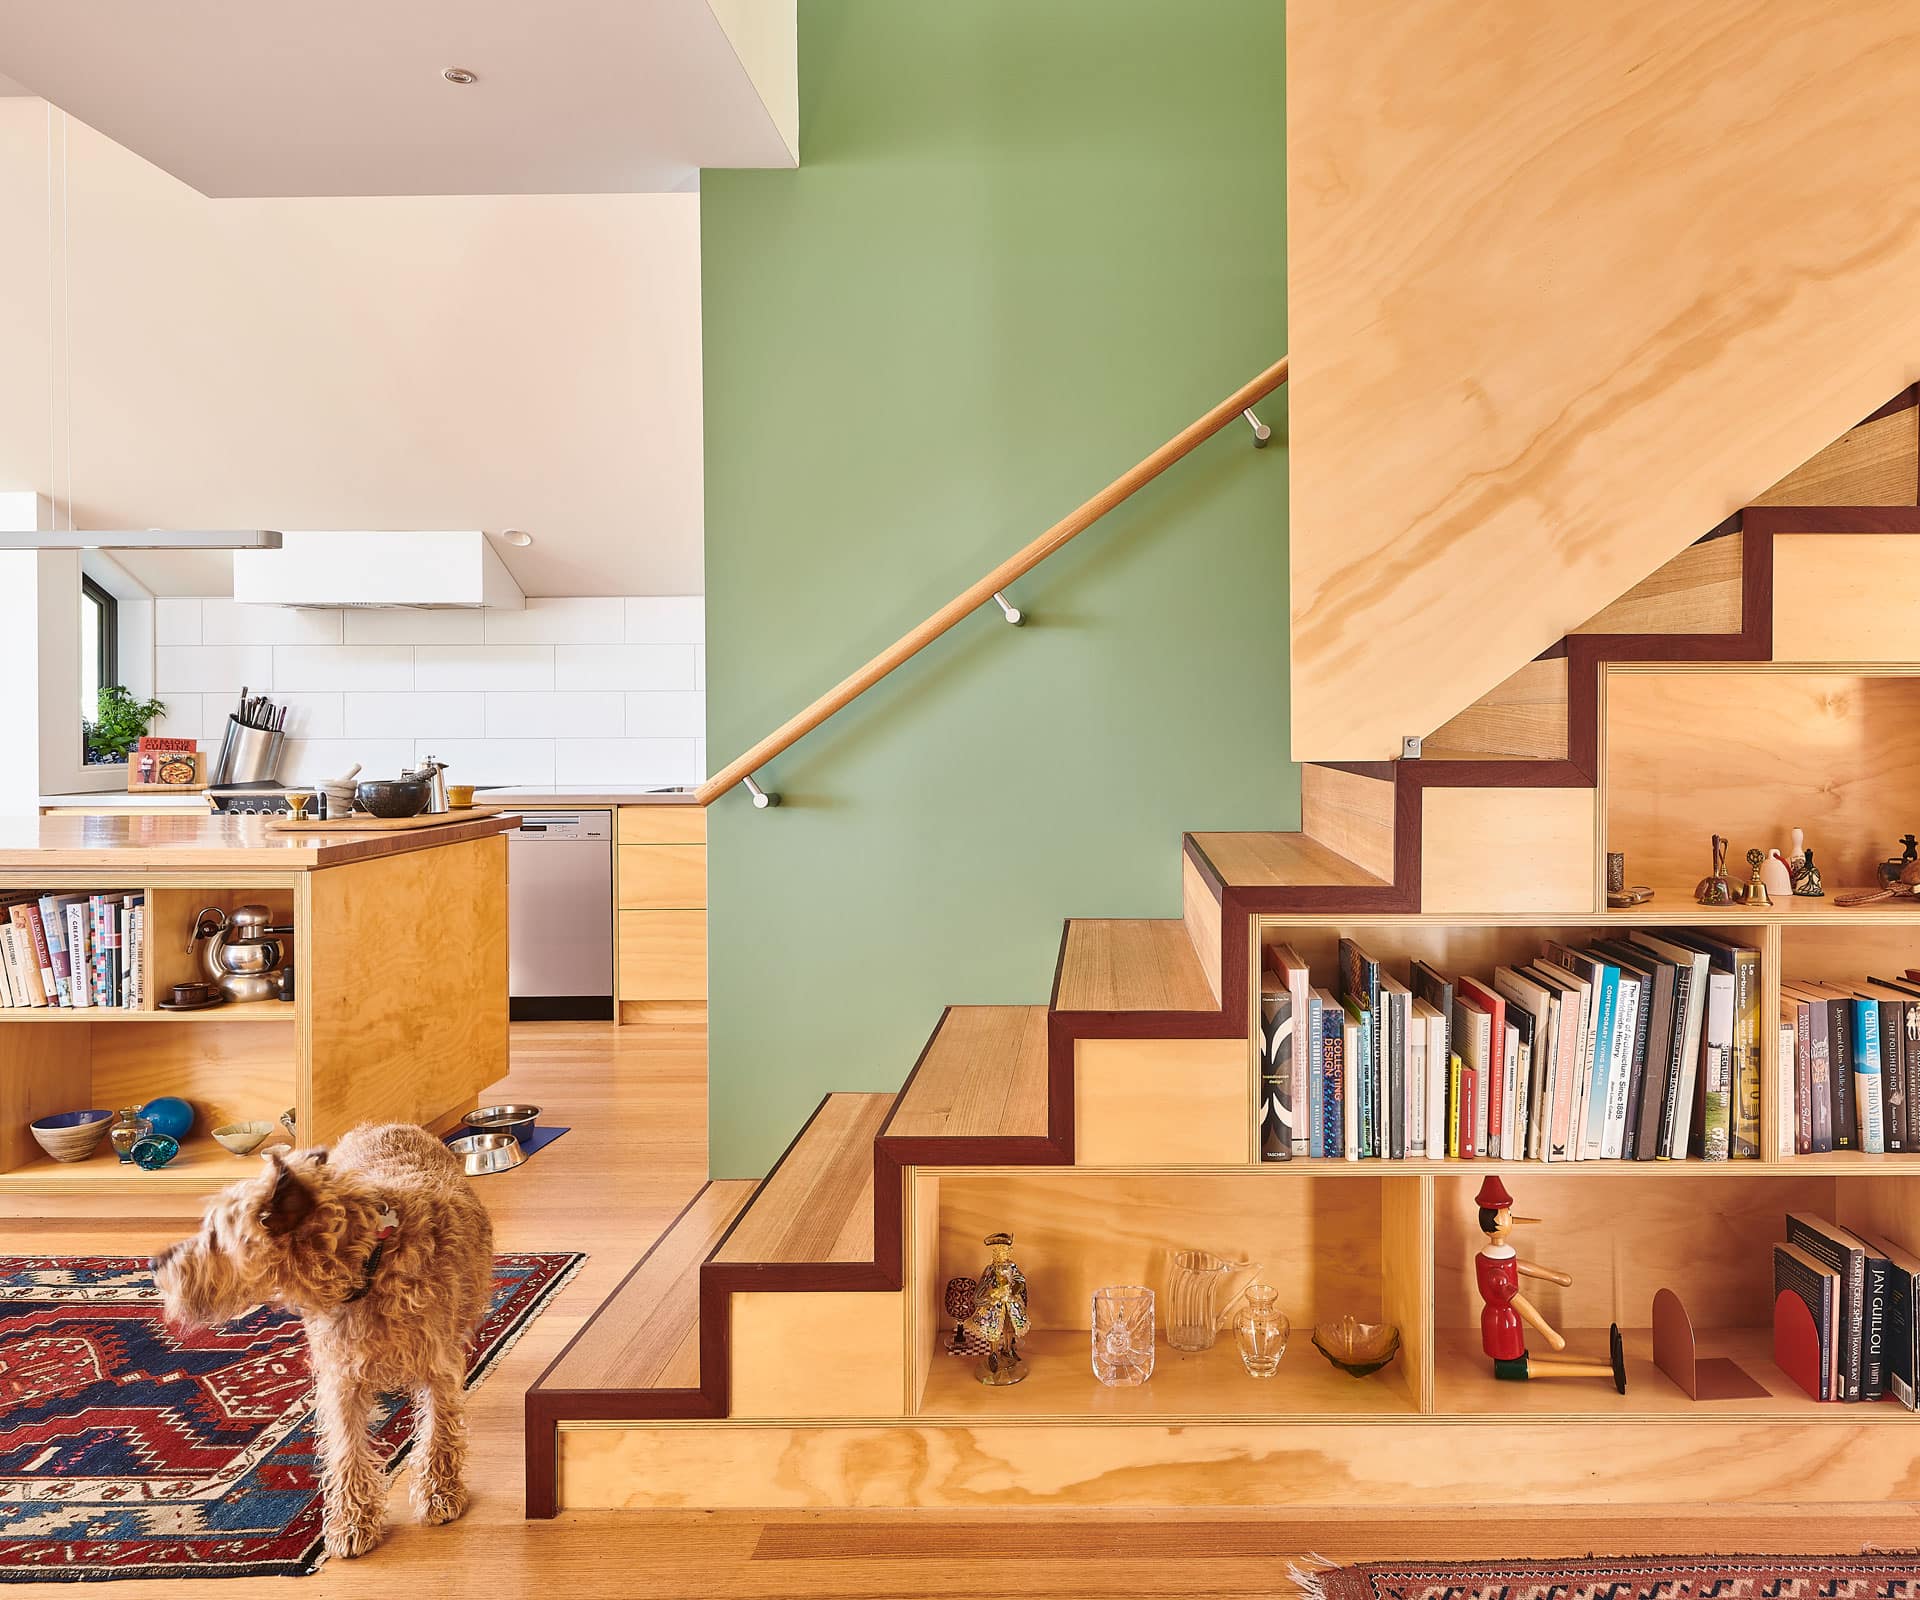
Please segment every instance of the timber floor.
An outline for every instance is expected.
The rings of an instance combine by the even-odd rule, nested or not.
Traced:
[[[366,1559],[327,1563],[313,1579],[237,1579],[217,1585],[219,1600],[294,1593],[319,1600],[564,1593],[574,1600],[637,1596],[669,1600],[740,1596],[803,1600],[1022,1595],[1067,1597],[1295,1595],[1287,1565],[1313,1554],[1332,1560],[1737,1550],[1798,1552],[1920,1545],[1912,1520],[1862,1508],[1857,1515],[1676,1511],[1655,1518],[1537,1513],[1409,1519],[1394,1514],[1319,1516],[1225,1514],[571,1513],[546,1523],[523,1520],[522,1397],[526,1388],[687,1201],[705,1177],[705,1014],[695,1009],[616,1030],[609,1024],[516,1024],[511,1071],[500,1095],[541,1104],[573,1131],[520,1170],[482,1182],[503,1249],[585,1249],[591,1260],[473,1397],[475,1506],[458,1524],[428,1531],[406,1521],[404,1478],[395,1486],[387,1541]],[[43,1220],[6,1225],[3,1249],[144,1254],[179,1231],[150,1224]],[[184,1599],[179,1581],[130,1581],[100,1587],[107,1600]],[[1489,1481],[1526,1468],[1524,1462],[1487,1463]]]

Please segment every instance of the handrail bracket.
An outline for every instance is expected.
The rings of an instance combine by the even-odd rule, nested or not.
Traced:
[[[1248,407],[1242,411],[1242,415],[1251,427],[1254,437],[1254,448],[1265,448],[1271,437],[1271,428],[1264,424],[1252,408]]]
[[[991,597],[1003,614],[1005,620],[1008,624],[1016,627],[1022,625],[1025,619],[1023,612],[1011,602],[1004,592],[996,590]]]
[[[756,809],[765,809],[779,805],[781,798],[778,793],[765,790],[752,775],[747,775],[741,781],[752,798],[752,803]]]

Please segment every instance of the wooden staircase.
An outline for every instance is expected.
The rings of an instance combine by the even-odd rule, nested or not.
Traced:
[[[1305,767],[1300,831],[1186,834],[1179,919],[1069,919],[1046,1005],[959,1005],[944,1011],[899,1093],[829,1094],[764,1180],[710,1182],[527,1394],[527,1514],[550,1517],[566,1502],[560,1439],[590,1465],[605,1428],[650,1422],[750,1430],[845,1429],[865,1417],[934,1450],[937,1430],[915,1423],[941,1315],[936,1243],[939,1184],[1026,1168],[1245,1172],[1256,1162],[1249,1063],[1260,919],[1278,915],[1413,918],[1424,913],[1592,912],[1605,906],[1598,881],[1602,823],[1595,807],[1607,670],[1641,662],[1767,662],[1774,657],[1776,548],[1783,539],[1846,533],[1920,534],[1920,507],[1752,507],[1702,540],[1433,735],[1421,760]],[[1795,475],[1843,499],[1848,476],[1823,458],[1864,459],[1880,485],[1887,464],[1849,435]],[[1387,1164],[1364,1175],[1381,1183],[1380,1211],[1431,1205]],[[1432,1259],[1402,1262],[1408,1294],[1432,1283]],[[723,1472],[729,1445],[700,1437],[698,1459]],[[1022,1490],[980,1488],[980,1505],[1021,1503]],[[1428,836],[1448,839],[1445,865],[1423,859]],[[1905,467],[1920,501],[1920,465]],[[1412,1376],[1416,1409],[1431,1398]]]

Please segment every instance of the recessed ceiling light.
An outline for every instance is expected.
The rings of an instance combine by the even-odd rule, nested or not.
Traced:
[[[534,542],[531,534],[519,529],[505,529],[501,536],[504,541],[513,546],[523,548],[529,546]]]
[[[477,74],[470,70],[462,67],[451,66],[443,70],[443,78],[450,83],[463,86],[474,84],[477,80]]]

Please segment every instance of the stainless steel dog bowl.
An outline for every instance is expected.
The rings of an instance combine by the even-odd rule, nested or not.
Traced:
[[[512,1133],[487,1132],[465,1135],[450,1141],[450,1149],[462,1159],[465,1172],[470,1176],[488,1175],[508,1170],[522,1163],[526,1157],[517,1138]]]
[[[482,1107],[466,1114],[463,1119],[465,1126],[477,1132],[509,1132],[518,1135],[536,1122],[542,1107],[529,1105],[502,1104]]]

